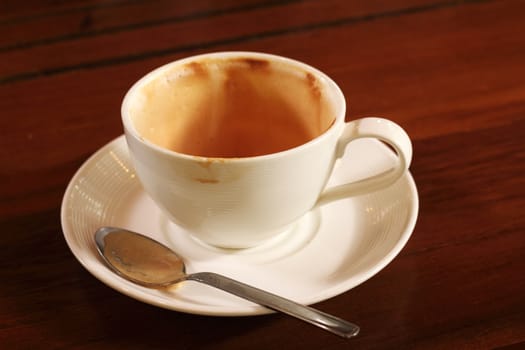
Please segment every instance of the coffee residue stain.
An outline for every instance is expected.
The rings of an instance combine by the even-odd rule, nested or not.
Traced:
[[[201,167],[209,170],[213,162],[208,160],[206,161],[201,161],[201,159],[202,158],[198,157],[193,158],[196,159],[198,163],[197,164]]]
[[[314,115],[318,116],[314,119],[316,128],[319,131],[323,130],[323,126],[324,118],[322,111],[323,110],[322,103],[322,96],[321,89],[319,86],[319,82],[315,76],[311,72],[306,72],[305,75],[306,80],[309,90],[311,96],[313,100],[313,105]]]
[[[324,82],[316,77],[316,73],[303,70],[263,58],[245,56],[232,59],[213,59],[190,62],[183,65],[184,74],[174,74],[177,84],[171,84],[167,90],[164,86],[158,86],[159,91],[158,98],[152,100],[151,106],[161,105],[160,114],[154,107],[140,112],[145,125],[138,129],[151,142],[178,152],[193,156],[201,171],[195,174],[195,181],[203,183],[216,183],[209,178],[224,181],[221,169],[214,166],[222,162],[218,159],[245,158],[280,152],[303,144],[322,134],[334,120],[329,101],[324,99]],[[147,135],[151,124],[163,133]]]
[[[308,72],[306,72],[306,78],[308,85],[310,88],[312,94],[316,99],[320,99],[321,97],[321,90],[319,86],[319,83],[317,79],[312,73]]]
[[[239,58],[239,60],[238,61],[246,64],[253,70],[259,70],[268,69],[271,63],[267,60],[252,58],[247,57],[245,58]]]
[[[210,169],[211,165],[216,164],[223,164],[227,162],[229,160],[231,160],[231,158],[225,159],[227,158],[214,157],[210,157],[194,156],[193,159],[197,161],[197,164],[203,168],[208,169]]]
[[[208,75],[209,73],[205,64],[203,63],[194,61],[187,64],[186,65],[187,68],[191,70],[197,76],[204,77]]]

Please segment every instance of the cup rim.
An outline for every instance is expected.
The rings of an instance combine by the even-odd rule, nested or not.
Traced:
[[[303,62],[290,58],[273,54],[253,51],[219,51],[189,56],[184,58],[169,62],[152,70],[143,76],[132,85],[126,93],[121,104],[121,117],[125,133],[139,142],[156,151],[168,156],[175,156],[179,158],[191,160],[200,160],[210,162],[222,162],[226,161],[231,162],[247,162],[265,159],[279,158],[312,146],[320,142],[338,130],[338,126],[345,122],[346,108],[346,102],[343,92],[333,79],[318,69]],[[309,141],[291,148],[277,152],[255,156],[237,157],[213,157],[194,155],[179,152],[162,147],[142,137],[135,128],[131,120],[127,107],[134,93],[146,82],[154,78],[163,71],[171,67],[178,65],[183,65],[192,61],[207,58],[233,58],[238,56],[254,58],[264,58],[275,61],[283,62],[290,65],[295,65],[313,74],[318,78],[324,80],[326,84],[332,91],[340,104],[337,109],[334,120],[330,127],[321,134]]]

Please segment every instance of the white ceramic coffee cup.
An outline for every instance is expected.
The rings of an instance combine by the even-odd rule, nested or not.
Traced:
[[[122,118],[127,142],[136,172],[145,190],[165,213],[176,223],[184,227],[202,242],[217,246],[231,248],[243,248],[255,246],[285,231],[287,227],[313,208],[326,202],[374,191],[391,185],[403,175],[411,162],[412,150],[410,139],[404,130],[394,122],[381,118],[367,118],[345,122],[345,98],[336,83],[319,70],[300,62],[285,57],[253,52],[220,52],[191,57],[170,63],[151,72],[135,83],[125,96],[122,105]],[[323,86],[323,92],[334,113],[335,120],[327,130],[312,140],[294,148],[271,154],[239,158],[216,158],[183,154],[163,148],[145,139],[137,130],[131,117],[135,105],[139,99],[144,103],[143,86],[154,79],[165,79],[165,74],[190,63],[214,58],[233,59],[240,57],[267,61],[285,66],[292,70],[313,75]],[[399,157],[396,166],[370,178],[326,189],[325,187],[337,159],[341,157],[349,143],[360,138],[376,138],[390,145]]]

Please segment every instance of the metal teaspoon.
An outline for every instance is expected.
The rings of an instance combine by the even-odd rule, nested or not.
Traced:
[[[140,234],[120,228],[110,227],[102,227],[96,231],[95,240],[99,253],[109,266],[119,275],[137,284],[151,288],[161,288],[184,281],[191,280],[209,285],[266,307],[273,310],[282,312],[317,326],[345,338],[356,336],[359,332],[358,326],[339,318],[310,307],[306,306],[218,274],[210,272],[200,272],[186,275],[184,261],[170,249],[153,239]]]

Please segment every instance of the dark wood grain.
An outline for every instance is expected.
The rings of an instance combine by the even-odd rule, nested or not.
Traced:
[[[56,1],[2,2],[0,14],[0,65],[0,221],[3,229],[0,239],[0,349],[139,349],[200,348],[385,349],[485,349],[525,347],[525,146],[525,2],[517,0],[487,1],[288,1],[252,0],[243,2],[93,1],[76,2]],[[334,78],[347,96],[349,119],[369,115],[387,116],[404,126],[413,139],[414,157],[411,169],[420,195],[420,213],[414,234],[396,259],[372,279],[344,294],[316,305],[320,308],[362,325],[362,334],[349,342],[281,315],[235,318],[205,317],[167,311],[124,297],[93,278],[74,258],[63,239],[59,216],[61,199],[70,178],[90,154],[123,132],[118,111],[124,92],[141,76],[158,65],[193,54],[221,50],[257,50],[293,57],[316,66]]]
[[[319,26],[324,27],[336,24],[364,20],[377,16],[393,15],[407,10],[394,2],[377,14],[377,5],[350,7],[340,0],[328,0],[321,2],[316,1],[271,3],[234,8],[230,11],[218,11],[205,16],[195,16],[187,18],[175,18],[151,23],[144,22],[123,30],[114,30],[108,33],[104,32],[88,36],[68,38],[56,41],[44,41],[45,45],[29,45],[12,49],[4,49],[4,60],[10,64],[0,65],[3,77],[0,82],[6,82],[27,79],[39,74],[53,74],[85,67],[95,67],[145,59],[152,57],[227,44],[242,43],[264,37],[273,37],[290,32],[309,31]],[[413,11],[424,11],[433,7],[432,2],[425,5],[424,0],[416,0],[416,4],[412,5]],[[57,56],[54,52],[62,52],[66,54]],[[41,58],[37,62],[32,58],[36,56]],[[36,29],[28,28],[31,32]]]
[[[163,0],[154,2],[144,1],[110,2],[99,4],[86,4],[82,6],[63,9],[57,8],[53,5],[45,12],[31,15],[29,14],[1,22],[2,27],[6,34],[0,38],[0,49],[5,51],[27,47],[41,46],[63,41],[71,41],[81,37],[95,36],[145,27],[151,27],[166,23],[188,21],[228,13],[253,10],[260,7],[273,6],[284,3],[273,0],[250,0],[236,1],[232,0],[219,2],[209,9],[207,1],[200,1],[176,2]],[[79,2],[67,2],[63,5],[79,5]]]

